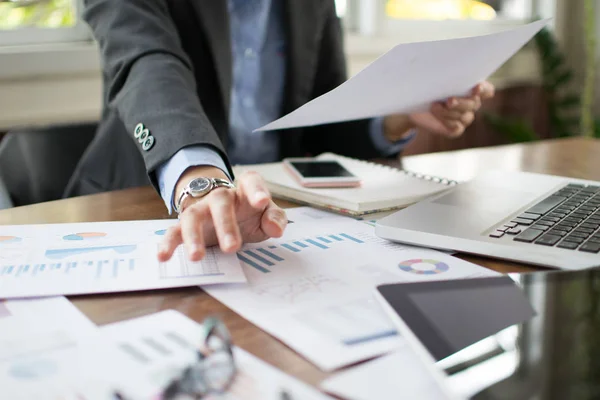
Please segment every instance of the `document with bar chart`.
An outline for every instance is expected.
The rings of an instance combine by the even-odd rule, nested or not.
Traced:
[[[247,281],[236,255],[225,255],[217,249],[209,249],[205,258],[200,262],[189,262],[181,246],[169,262],[159,263],[156,256],[158,245],[167,229],[176,222],[172,220],[105,222],[96,223],[0,226],[0,298],[6,298],[80,294],[154,289],[224,283],[237,283]]]
[[[245,246],[238,255],[250,284],[223,287],[217,286],[203,288],[210,294],[246,318],[284,342],[323,370],[332,370],[396,349],[400,342],[397,332],[372,296],[373,288],[382,283],[477,277],[495,274],[486,269],[437,251],[409,247],[385,241],[375,236],[372,226],[351,219],[302,217],[301,213],[296,212],[283,237]]]
[[[158,399],[163,397],[157,394],[162,390],[175,378],[179,377],[184,369],[197,362],[198,357],[196,350],[201,346],[201,339],[204,335],[202,326],[173,309],[142,317],[103,326],[100,330],[103,338],[110,348],[117,352],[114,357],[120,361],[114,366],[122,377],[118,389],[127,399]],[[267,364],[254,356],[234,346],[234,358],[237,371],[233,383],[224,395],[207,396],[214,400],[282,400],[281,391],[285,390],[290,393],[291,399],[310,400],[326,400],[330,397]]]

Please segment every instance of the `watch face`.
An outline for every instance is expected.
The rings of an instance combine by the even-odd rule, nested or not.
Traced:
[[[189,187],[192,194],[197,193],[201,194],[210,189],[212,184],[211,185],[211,181],[207,178],[197,178],[190,182]]]

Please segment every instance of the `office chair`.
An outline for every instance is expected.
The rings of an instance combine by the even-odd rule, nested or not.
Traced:
[[[81,125],[63,126],[37,129],[19,130],[9,131],[0,143],[0,179],[4,184],[14,206],[19,206],[60,199],[79,159],[93,138],[97,127],[97,124],[83,124]]]

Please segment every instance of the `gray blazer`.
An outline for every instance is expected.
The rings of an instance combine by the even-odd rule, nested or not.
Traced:
[[[157,183],[154,171],[183,147],[201,144],[210,146],[226,158],[232,67],[227,0],[85,0],[84,19],[91,27],[100,47],[104,74],[104,111],[95,138],[82,158],[66,190],[66,197]],[[293,110],[344,82],[347,78],[340,22],[336,14],[334,0],[280,0],[285,2],[286,52],[286,82],[282,115]],[[372,158],[381,156],[375,148],[368,133],[368,119],[286,131],[281,137],[280,157],[316,155],[326,150],[360,158]],[[155,139],[148,150],[134,137],[134,129],[141,122]]]

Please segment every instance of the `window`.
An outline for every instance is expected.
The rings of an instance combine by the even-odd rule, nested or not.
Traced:
[[[337,13],[342,19],[345,32],[345,43],[349,74],[354,75],[368,65],[382,54],[401,43],[449,39],[488,34],[512,28],[532,20],[536,16],[547,18],[557,18],[558,3],[569,0],[336,0]],[[539,70],[535,51],[530,47],[526,47],[515,56],[503,69],[494,75],[496,85],[508,85],[512,82],[521,82],[539,79]]]
[[[336,0],[338,15],[343,18],[347,32],[368,36],[379,35],[393,35],[400,37],[402,41],[427,40],[475,34],[484,34],[498,30],[497,27],[504,27],[522,23],[533,18],[540,10],[542,4],[555,3],[555,0],[367,0]],[[439,37],[440,29],[455,30],[449,36]],[[434,32],[429,32],[431,28]]]
[[[53,42],[63,42],[86,41],[90,39],[89,31],[83,22],[78,17],[80,0],[0,0],[0,45],[8,45],[39,44]]]
[[[385,13],[388,18],[397,19],[440,20],[464,20],[468,19],[477,20],[492,20],[501,18],[523,20],[531,17],[532,5],[531,0],[387,0],[385,7]]]

